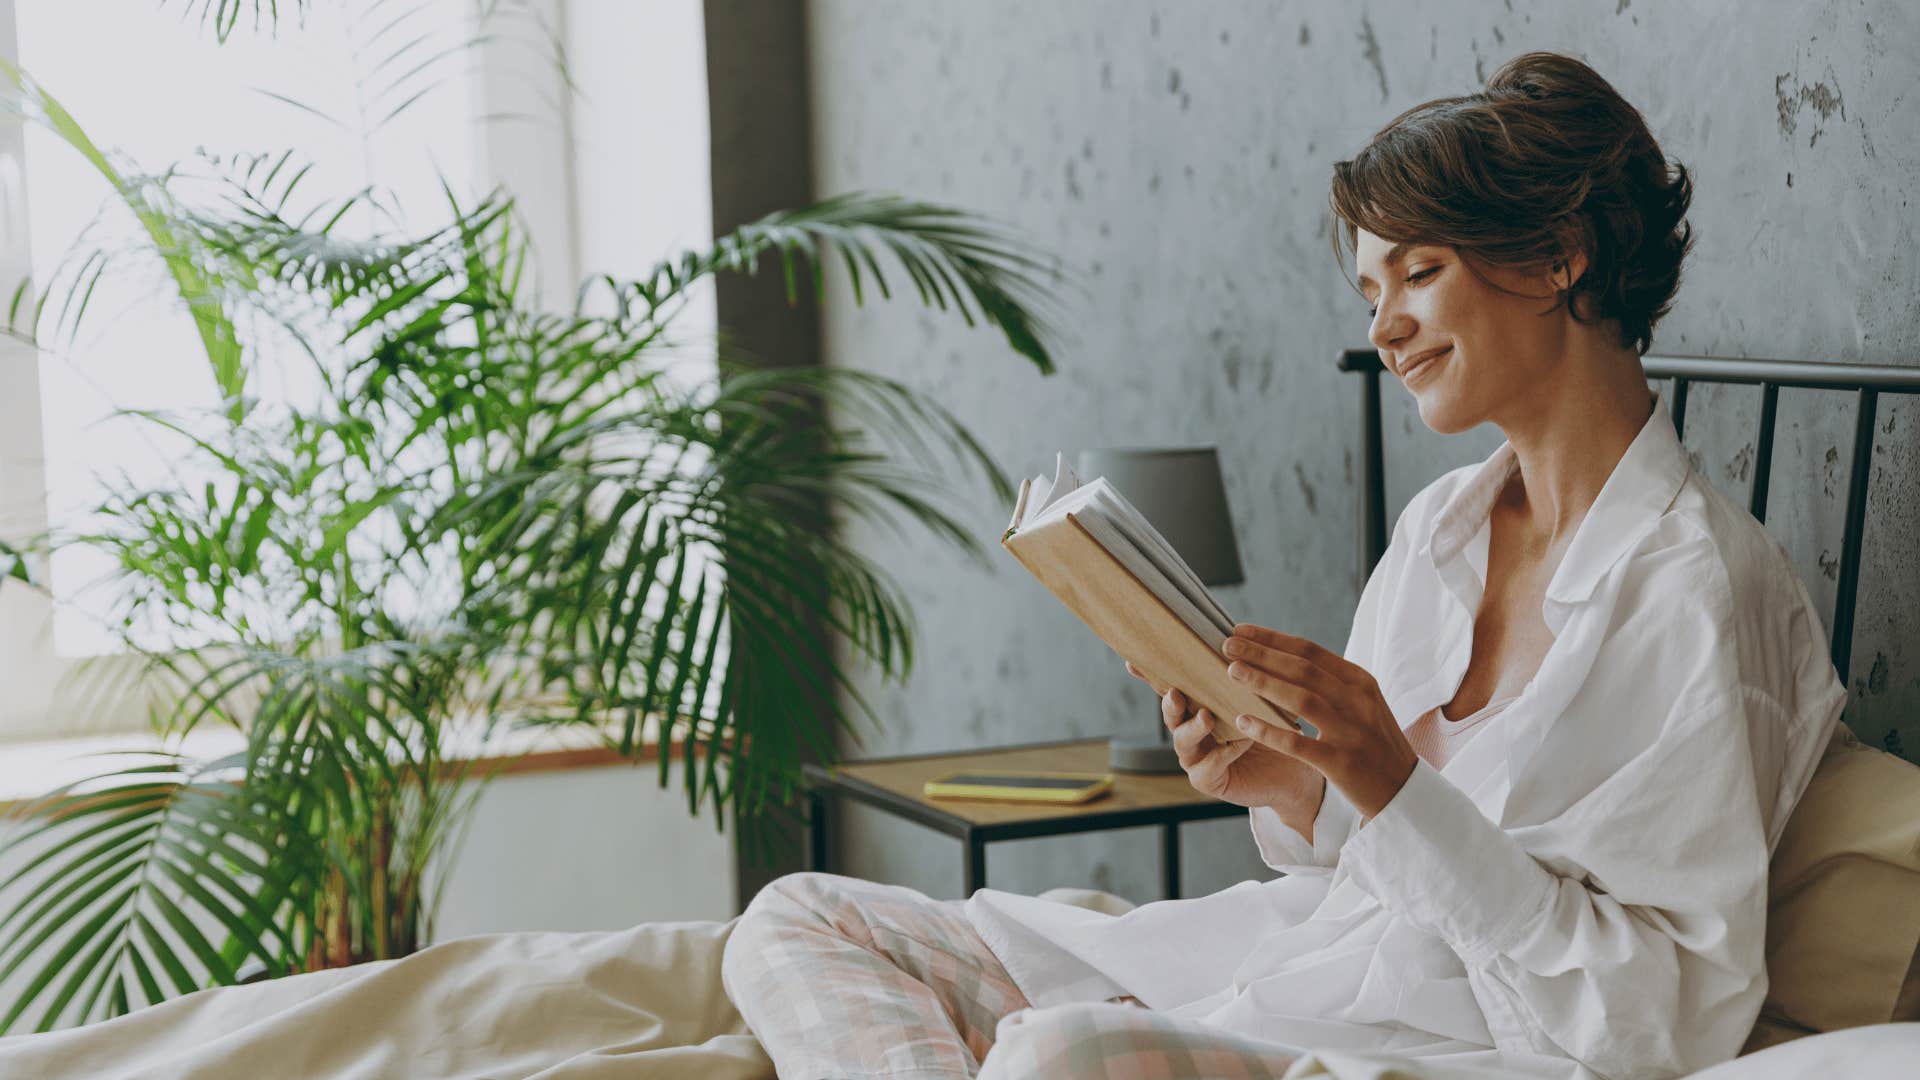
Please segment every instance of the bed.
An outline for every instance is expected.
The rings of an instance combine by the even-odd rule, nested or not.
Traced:
[[[719,959],[733,922],[652,923],[604,933],[515,933],[457,939],[405,958],[196,993],[99,1024],[41,1035],[0,1038],[0,1077],[381,1077],[702,1078],[744,1080],[772,1077],[772,1066],[719,986]],[[1789,824],[1772,863],[1767,958],[1771,990],[1743,1056],[1693,1075],[1696,1080],[1784,1080],[1815,1075],[1856,1078],[1920,1076],[1920,767],[1843,737],[1829,751]],[[1689,387],[1699,381],[1758,385],[1762,400],[1750,509],[1766,520],[1779,390],[1801,388],[1854,395],[1858,407],[1832,629],[1833,661],[1847,677],[1880,396],[1920,393],[1920,369],[1655,356],[1644,359],[1650,378],[1671,380],[1666,401],[1683,429]],[[1362,385],[1360,567],[1369,570],[1385,548],[1387,528],[1380,361],[1370,349],[1342,353],[1339,368],[1358,376]],[[1441,1080],[1461,1073],[1388,1055],[1308,1054],[1287,1071],[1287,1080]],[[1126,900],[1090,890],[1063,889],[1045,897],[1115,914],[1128,908]]]

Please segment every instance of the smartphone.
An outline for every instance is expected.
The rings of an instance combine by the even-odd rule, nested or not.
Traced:
[[[1113,785],[1113,775],[1105,774],[1024,771],[995,773],[958,773],[925,781],[923,790],[926,797],[1074,803],[1089,801],[1107,792]]]

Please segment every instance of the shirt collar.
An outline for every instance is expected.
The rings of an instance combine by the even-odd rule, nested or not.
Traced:
[[[1657,392],[1652,413],[1614,468],[1581,523],[1545,592],[1548,599],[1565,605],[1587,601],[1602,576],[1625,554],[1627,550],[1671,505],[1691,468],[1666,409]],[[1437,568],[1457,558],[1487,524],[1492,506],[1519,463],[1510,443],[1503,443],[1449,499],[1432,521],[1431,530],[1422,547]]]

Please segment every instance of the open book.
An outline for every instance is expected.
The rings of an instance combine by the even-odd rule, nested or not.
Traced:
[[[1227,676],[1228,661],[1220,650],[1236,623],[1164,537],[1103,477],[1083,483],[1059,454],[1054,477],[1039,476],[1023,481],[1002,543],[1044,586],[1119,654],[1160,682],[1177,688],[1215,716],[1214,735],[1222,742],[1246,737],[1231,722],[1242,712],[1316,735],[1312,728]]]

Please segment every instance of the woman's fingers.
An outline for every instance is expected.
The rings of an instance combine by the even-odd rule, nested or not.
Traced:
[[[1234,627],[1234,636],[1265,647],[1290,654],[1315,667],[1337,680],[1357,686],[1364,686],[1373,682],[1371,674],[1334,651],[1307,639],[1255,624],[1241,623]]]
[[[1243,661],[1234,661],[1228,668],[1230,677],[1251,689],[1262,698],[1292,715],[1305,717],[1317,727],[1325,728],[1322,718],[1332,717],[1337,721],[1343,714],[1327,697],[1311,689],[1286,680]],[[1341,690],[1352,690],[1341,683]],[[1344,698],[1340,692],[1336,691],[1334,696]]]
[[[1217,788],[1224,779],[1228,769],[1255,744],[1249,738],[1227,743],[1215,743],[1214,747],[1198,759],[1188,770],[1195,785],[1206,789]]]
[[[1162,721],[1172,734],[1172,744],[1182,768],[1188,771],[1195,783],[1207,787],[1217,783],[1221,772],[1252,745],[1248,740],[1237,740],[1232,744],[1223,745],[1214,736],[1215,719],[1210,711],[1203,707],[1191,713],[1187,711],[1190,703],[1178,689],[1171,689],[1162,696]],[[1231,753],[1221,754],[1222,749],[1229,749]]]
[[[1161,698],[1163,722],[1170,731],[1176,728],[1186,717],[1187,702],[1184,696],[1177,690],[1168,690]]]
[[[1183,768],[1188,767],[1200,760],[1212,745],[1211,726],[1211,714],[1203,709],[1174,728],[1172,742]]]
[[[1268,675],[1326,697],[1336,696],[1348,687],[1342,680],[1322,667],[1298,655],[1266,646],[1244,638],[1230,639],[1226,647],[1230,661],[1228,674],[1233,675],[1235,671],[1248,669]]]
[[[1256,742],[1300,761],[1325,775],[1333,763],[1330,750],[1325,742],[1242,713],[1235,720],[1235,726],[1246,735],[1247,739],[1238,741],[1251,744]]]

